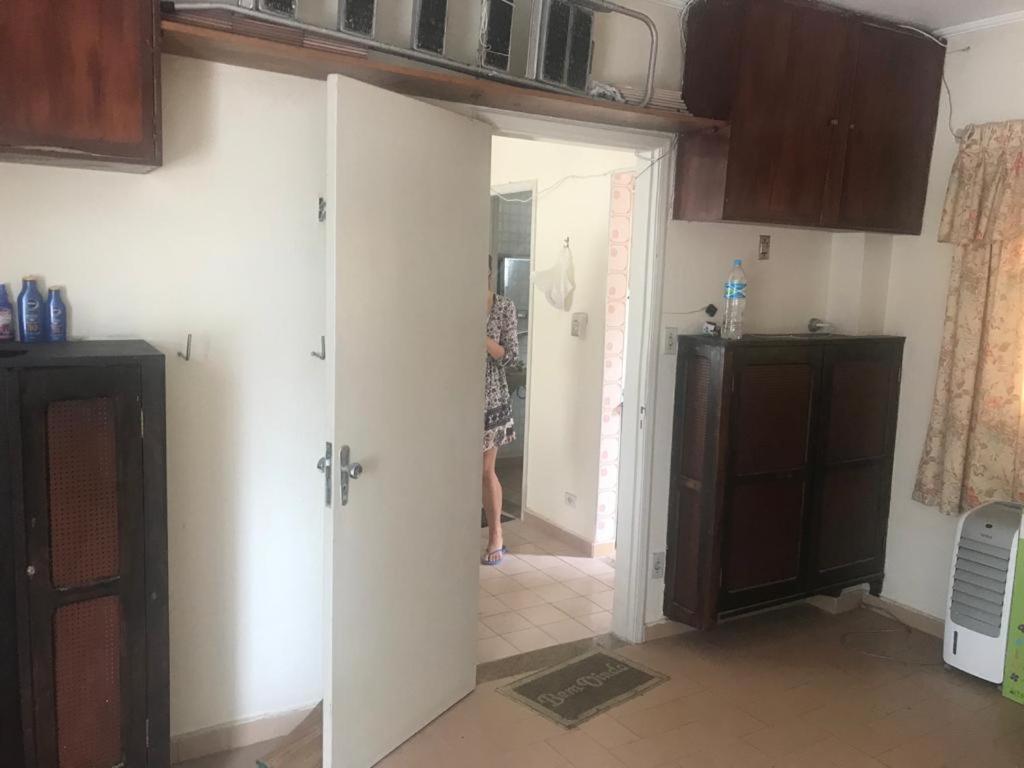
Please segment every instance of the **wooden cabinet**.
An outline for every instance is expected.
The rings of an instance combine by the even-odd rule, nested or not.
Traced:
[[[144,171],[161,165],[159,65],[159,6],[157,0],[10,0],[0,3],[0,159]]]
[[[169,760],[167,589],[163,357],[142,342],[81,342],[56,345],[0,345],[0,620],[0,740],[5,768],[57,768],[70,765],[103,768],[167,768]]]
[[[865,582],[878,592],[882,580],[903,339],[887,337],[809,337],[755,337],[733,342],[704,337],[680,337],[672,461],[665,608],[668,617],[702,628],[714,625],[716,617]]]
[[[687,50],[684,96],[696,114],[731,120],[729,133],[715,142],[697,134],[679,136],[676,219],[749,221],[787,225],[909,233],[920,233],[938,106],[944,48],[919,33],[797,0],[710,0],[711,9],[690,14],[687,40],[731,40],[724,66],[716,68],[703,44]],[[706,93],[713,88],[728,96],[712,100]]]

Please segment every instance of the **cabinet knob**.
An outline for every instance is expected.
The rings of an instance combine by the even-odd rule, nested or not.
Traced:
[[[34,565],[29,565],[26,569],[26,573],[29,577],[33,577],[36,573],[36,569]]]

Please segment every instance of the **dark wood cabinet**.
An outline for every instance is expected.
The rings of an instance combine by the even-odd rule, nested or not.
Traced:
[[[865,582],[877,592],[882,580],[903,339],[888,337],[754,337],[738,341],[680,336],[672,460],[665,609],[669,617],[704,629],[720,616]]]
[[[159,6],[157,0],[12,0],[0,3],[0,159],[143,171],[161,165],[159,63]]]
[[[699,133],[679,136],[675,216],[680,219],[746,221],[798,226],[908,233],[920,233],[938,106],[944,48],[919,33],[800,0],[710,0],[702,11],[690,13],[687,40],[729,41],[725,65],[716,68],[704,43],[687,48],[683,95],[695,114],[731,120],[729,132],[714,143]],[[719,95],[715,101],[706,94],[714,88]]]
[[[0,739],[5,768],[57,768],[70,765],[98,768],[167,768],[169,761],[168,647],[163,357],[143,342],[80,342],[56,345],[0,345],[0,625]]]

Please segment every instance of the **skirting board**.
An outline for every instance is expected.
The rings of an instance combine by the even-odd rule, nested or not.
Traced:
[[[307,707],[250,719],[241,720],[174,736],[171,740],[171,764],[177,763],[248,746],[284,736],[292,732],[312,710],[316,704],[312,704]]]
[[[541,531],[547,536],[565,544],[572,554],[580,556],[593,558],[611,556],[615,551],[614,543],[597,544],[564,529],[540,516],[531,509],[526,507],[524,517],[530,526]]]
[[[876,597],[866,594],[863,599],[863,603],[866,607],[879,609],[890,614],[901,622],[914,629],[939,638],[944,637],[944,620],[930,615],[884,597]]]

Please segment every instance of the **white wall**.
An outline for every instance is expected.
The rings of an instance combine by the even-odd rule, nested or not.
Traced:
[[[527,436],[527,510],[588,541],[595,540],[604,352],[605,297],[608,270],[610,178],[570,179],[547,194],[542,191],[564,177],[572,175],[592,175],[637,166],[635,155],[629,152],[495,137],[492,150],[492,185],[536,180],[538,189],[534,269],[544,270],[556,263],[565,237],[569,237],[574,260],[576,288],[570,313],[553,309],[538,291],[534,293],[530,345],[529,430]],[[570,336],[571,314],[584,311],[590,317],[585,338]],[[577,495],[577,508],[567,507],[564,497],[566,490]]]
[[[734,258],[742,258],[749,285],[745,317],[745,332],[805,331],[808,318],[826,316],[831,258],[831,236],[828,232],[746,225],[670,221],[667,233],[662,301],[662,335],[665,327],[677,327],[680,333],[699,333],[704,314],[682,314],[712,303],[722,309],[724,284]],[[671,442],[674,407],[675,355],[660,354],[657,377],[654,426],[655,442],[651,495],[650,552],[665,552],[666,546]],[[649,582],[646,619],[651,622],[661,619],[664,583],[661,579]],[[770,260],[756,261],[760,234],[772,235]]]
[[[322,692],[322,484],[314,465],[323,444],[324,365],[310,356],[324,330],[324,234],[314,211],[325,182],[325,96],[323,83],[166,56],[163,61],[164,168],[145,176],[0,163],[0,281],[14,282],[28,272],[67,286],[74,337],[143,337],[167,354],[167,388],[172,730],[175,734],[315,703]],[[174,355],[194,333],[192,362],[186,363]]]
[[[895,238],[888,290],[885,332],[907,336],[903,375],[886,567],[885,596],[935,616],[943,616],[956,521],[910,499],[928,422],[936,375],[952,246],[937,243],[938,226],[950,169],[958,148],[947,127],[948,103],[944,92],[935,141],[922,236]],[[968,124],[1024,118],[1024,24],[1019,23],[951,38],[946,65],[947,79],[953,98],[955,128]]]

